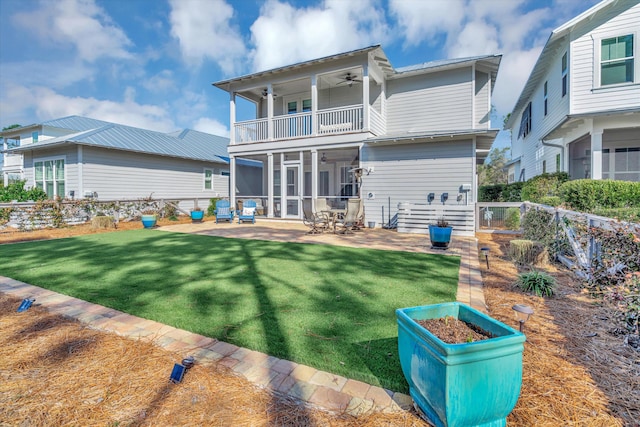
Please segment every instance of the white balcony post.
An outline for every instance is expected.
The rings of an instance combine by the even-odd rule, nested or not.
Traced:
[[[316,200],[318,196],[318,156],[317,150],[313,149],[315,150],[311,150],[311,186],[312,208],[315,213],[316,207]]]
[[[363,67],[363,76],[362,80],[363,90],[363,115],[362,119],[363,121],[362,125],[364,130],[366,131],[370,130],[369,113],[369,98],[370,94],[368,69],[368,65],[366,63]]]
[[[230,91],[230,143],[232,146],[235,142],[235,130],[236,112],[236,108],[235,99],[236,93],[232,91],[231,93]]]
[[[602,140],[603,130],[592,130],[591,135],[591,171],[590,178],[599,180],[602,179]]]
[[[273,123],[274,111],[273,88],[271,82],[267,86],[267,133],[268,131],[267,138],[269,140],[274,140],[274,121]]]
[[[273,153],[267,153],[267,160],[268,176],[267,203],[268,207],[267,216],[269,218],[274,218],[274,170]]]
[[[230,206],[231,210],[235,210],[236,196],[236,161],[235,156],[230,156],[230,185],[229,192]]]
[[[312,130],[312,135],[316,136],[318,133],[318,122],[317,118],[318,104],[317,79],[317,75],[315,74],[311,76],[311,104]]]

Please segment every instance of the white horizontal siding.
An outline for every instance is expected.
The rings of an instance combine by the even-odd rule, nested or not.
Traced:
[[[218,196],[219,188],[204,190],[204,168],[214,169],[214,173],[218,173],[221,167],[228,171],[228,166],[219,164],[126,152],[114,150],[108,150],[90,147],[83,147],[83,191],[92,191],[97,192],[100,199],[125,199],[149,197],[158,198],[184,197],[209,198]],[[219,196],[228,196],[228,194],[219,194]]]
[[[490,122],[490,108],[489,99],[490,83],[488,74],[475,71],[475,87],[474,110],[475,128],[489,128]]]
[[[606,110],[630,108],[640,106],[640,50],[638,46],[640,35],[640,5],[636,5],[616,16],[610,16],[599,17],[596,23],[585,23],[586,28],[579,28],[577,32],[588,30],[584,34],[572,41],[572,87],[573,91],[572,114],[586,113]],[[598,54],[601,40],[606,38],[625,35],[634,34],[635,62],[635,80],[633,85],[625,85],[614,87],[599,87],[599,76],[600,58]]]
[[[387,134],[394,134],[415,131],[427,131],[461,129],[468,129],[472,127],[472,111],[473,105],[472,96],[471,67],[398,80],[392,80],[387,83],[388,100],[387,105]]]
[[[444,218],[452,228],[452,235],[474,236],[475,232],[475,209],[474,205],[460,206],[441,206],[424,204],[408,203],[400,203],[398,207],[398,232],[422,234],[429,234],[429,225],[435,225],[440,218]]]
[[[473,184],[473,158],[472,141],[449,142],[402,144],[383,146],[365,145],[361,152],[361,166],[366,169],[372,167],[374,171],[362,177],[362,195],[364,199],[366,220],[380,223],[388,221],[389,213],[393,216],[397,211],[397,207],[399,202],[426,203],[428,193],[434,193],[436,198],[433,204],[440,204],[440,195],[445,192],[449,193],[448,205],[457,205],[456,198],[461,184]],[[385,211],[385,217],[383,222],[382,213],[383,206]],[[374,198],[369,198],[369,193],[373,193]],[[473,202],[469,193],[469,203]]]

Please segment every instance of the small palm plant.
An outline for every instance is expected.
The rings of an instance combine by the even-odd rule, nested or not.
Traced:
[[[526,292],[530,292],[540,297],[549,297],[553,296],[556,284],[556,280],[550,275],[546,273],[537,271],[531,271],[531,272],[519,274],[515,284],[517,287]]]

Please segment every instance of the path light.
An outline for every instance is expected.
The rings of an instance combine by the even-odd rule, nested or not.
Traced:
[[[487,268],[489,271],[489,262],[488,258],[490,249],[487,247],[483,247],[480,249],[483,255],[485,256]]]
[[[532,308],[526,305],[520,304],[515,304],[512,308],[515,312],[516,319],[519,323],[519,329],[522,333],[524,324],[534,312]]]

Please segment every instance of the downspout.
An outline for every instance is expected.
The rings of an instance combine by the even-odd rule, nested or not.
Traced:
[[[561,155],[560,161],[561,169],[565,168],[564,167],[565,149],[564,145],[558,144],[554,144],[547,142],[544,141],[544,139],[540,139],[540,143],[541,142],[543,146],[547,146],[560,149],[560,157]]]

